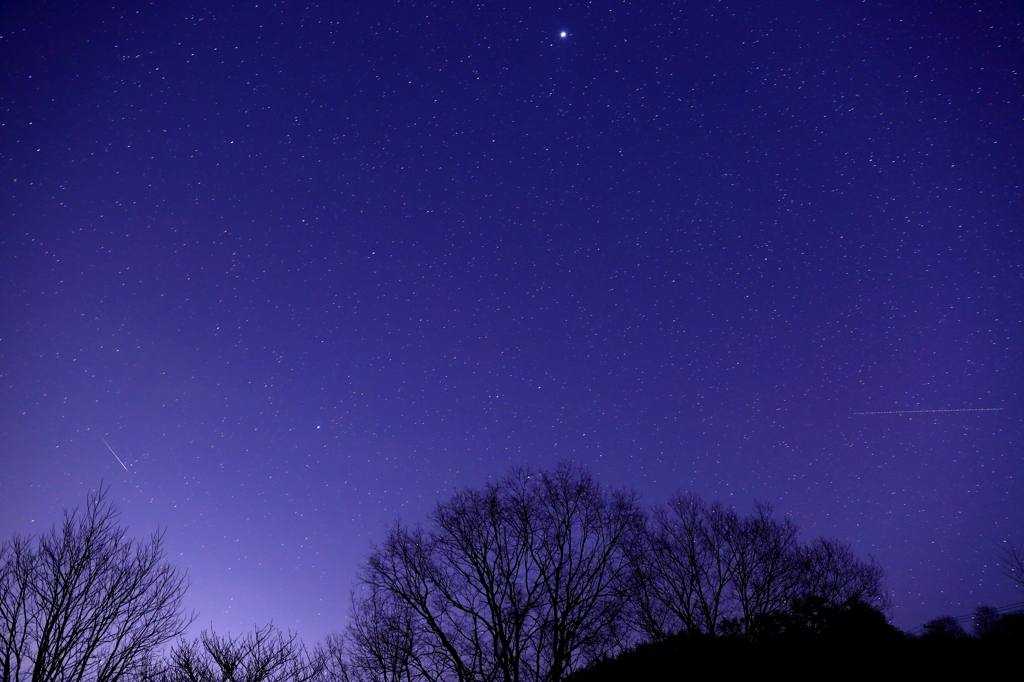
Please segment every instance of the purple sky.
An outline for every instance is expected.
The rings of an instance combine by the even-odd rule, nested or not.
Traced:
[[[271,620],[311,641],[342,627],[357,566],[395,517],[417,522],[456,488],[479,485],[517,465],[549,467],[564,457],[585,465],[605,484],[635,487],[651,505],[683,489],[748,510],[754,498],[767,500],[812,535],[837,536],[887,568],[897,626],[1021,600],[995,566],[1000,542],[1024,543],[1022,432],[1023,31],[1018,2],[640,2],[476,3],[454,1],[50,3],[4,2],[0,25],[0,534],[40,532],[104,480],[135,536],[165,525],[168,557],[192,576],[186,605],[200,612],[195,626],[237,631]],[[857,411],[940,410],[984,411],[859,415]]]

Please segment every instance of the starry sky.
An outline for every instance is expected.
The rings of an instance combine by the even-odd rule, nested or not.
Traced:
[[[810,536],[838,537],[886,567],[898,627],[1021,600],[996,566],[1000,543],[1024,543],[1022,150],[1024,26],[1019,2],[640,0],[484,2],[426,0],[91,2],[12,0],[0,10],[0,533],[40,533],[103,482],[134,536],[165,528],[168,559],[189,572],[195,625],[236,633],[269,620],[312,641],[342,627],[358,566],[394,519],[417,523],[453,491],[501,476],[512,466],[550,467],[563,458],[584,465],[605,485],[633,487],[652,505],[686,489],[745,510],[766,499]]]

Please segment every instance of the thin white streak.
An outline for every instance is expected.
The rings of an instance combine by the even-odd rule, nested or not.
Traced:
[[[960,409],[943,409],[921,410],[884,411],[858,412],[852,413],[856,415],[898,414],[929,413],[961,412],[974,411],[1000,411],[1006,408],[962,408]]]
[[[97,434],[101,440],[106,446],[121,465],[125,470],[126,472],[130,472],[125,464],[116,454],[116,453],[103,437],[99,434]]]

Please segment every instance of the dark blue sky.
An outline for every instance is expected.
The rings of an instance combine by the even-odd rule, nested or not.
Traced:
[[[356,567],[393,519],[423,520],[437,500],[523,465],[548,468],[564,457],[586,465],[606,484],[635,487],[651,505],[682,488],[747,509],[754,498],[768,500],[812,535],[837,536],[887,568],[897,626],[912,627],[936,615],[1020,601],[995,565],[1000,542],[1024,542],[1022,435],[1022,78],[1024,35],[1019,2],[635,2],[493,3],[355,0],[348,2],[6,2],[0,13],[0,533],[37,533],[104,480],[135,535],[166,525],[169,557],[192,576],[188,606],[201,612],[197,624],[236,632],[271,619],[311,640],[342,627]],[[980,411],[858,415],[858,411],[941,410]]]

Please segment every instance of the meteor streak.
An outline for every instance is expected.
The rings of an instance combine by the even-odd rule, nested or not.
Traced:
[[[103,437],[97,433],[98,436],[104,444],[108,448],[115,458],[119,463],[124,468],[126,472],[130,472],[122,460],[118,457],[116,453]]]
[[[957,412],[980,411],[1001,411],[1006,408],[962,408],[958,409],[941,409],[919,410],[880,411],[858,412],[852,414],[859,415],[895,414],[936,413]]]

